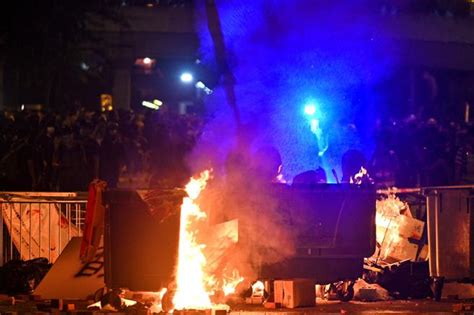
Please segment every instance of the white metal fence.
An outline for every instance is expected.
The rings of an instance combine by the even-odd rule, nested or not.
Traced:
[[[0,192],[0,265],[13,259],[22,259],[26,260],[39,257],[46,257],[53,263],[73,236],[81,236],[85,221],[85,213],[88,193],[16,192]]]

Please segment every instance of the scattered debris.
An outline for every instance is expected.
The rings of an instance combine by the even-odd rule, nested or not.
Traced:
[[[453,307],[453,312],[473,312],[474,310],[474,303],[461,303],[459,304],[454,304]]]
[[[0,293],[4,293],[10,295],[27,294],[31,294],[36,287],[50,269],[51,265],[46,258],[36,258],[28,261],[18,260],[14,260],[7,262],[4,266],[0,267]]]
[[[388,291],[381,286],[377,284],[370,284],[366,282],[366,281],[362,279],[358,279],[354,286],[354,299],[357,300],[370,302],[375,301],[385,301],[393,299],[390,295]]]
[[[363,280],[369,285],[377,285],[387,291],[390,297],[399,299],[412,298],[424,298],[433,296],[428,263],[428,248],[425,235],[425,221],[415,218],[407,202],[401,201],[394,193],[390,193],[385,197],[376,201],[376,230],[377,250],[373,256],[365,260]],[[366,301],[376,297],[377,291],[363,290],[356,296],[361,299],[360,294]],[[359,283],[355,288],[360,288]],[[366,288],[365,283],[361,288]]]
[[[428,262],[412,262],[408,260],[392,264],[387,264],[383,266],[375,264],[372,260],[366,260],[366,268],[363,278],[367,283],[379,285],[388,291],[391,297],[399,299],[413,298],[417,299],[421,298],[432,297],[431,280],[429,273],[429,269]]]

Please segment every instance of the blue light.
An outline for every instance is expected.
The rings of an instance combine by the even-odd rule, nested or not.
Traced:
[[[193,75],[191,73],[187,72],[183,73],[182,73],[180,77],[181,81],[185,83],[189,83],[193,81]]]
[[[316,134],[317,132],[320,128],[319,124],[319,120],[317,119],[312,119],[310,123],[311,131]]]
[[[314,115],[316,112],[316,105],[311,103],[312,104],[307,104],[304,109],[305,113],[306,114],[310,116]]]
[[[206,87],[204,83],[202,81],[198,81],[195,85],[196,88],[203,89]]]

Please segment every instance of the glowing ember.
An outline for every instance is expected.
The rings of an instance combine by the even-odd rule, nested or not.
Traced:
[[[257,281],[253,284],[252,285],[252,296],[256,296],[260,297],[264,296],[264,283],[261,281]]]
[[[223,282],[222,289],[224,293],[225,296],[235,293],[235,290],[238,284],[244,280],[244,278],[240,276],[238,270],[234,269],[231,277],[224,277]]]
[[[196,224],[207,217],[206,213],[202,211],[196,201],[200,193],[205,187],[210,175],[210,171],[203,171],[198,179],[192,178],[185,188],[188,196],[183,199],[183,203],[181,207],[181,213],[180,234],[177,275],[177,290],[173,302],[176,309],[210,309],[212,306],[208,292],[206,289],[207,277],[204,271],[206,263],[206,258],[203,252],[205,245],[198,242]]]
[[[386,259],[389,253],[391,248],[401,241],[399,233],[400,228],[398,219],[400,215],[400,211],[407,206],[395,196],[391,194],[386,198],[381,200],[377,200],[376,209],[377,207],[376,218],[376,238],[378,243],[382,245],[381,252],[377,255],[382,259]]]
[[[350,183],[352,184],[356,184],[360,185],[364,183],[364,182],[369,183],[373,183],[373,180],[368,173],[368,172],[365,168],[361,166],[361,167],[358,173],[357,173],[353,176],[350,177]]]

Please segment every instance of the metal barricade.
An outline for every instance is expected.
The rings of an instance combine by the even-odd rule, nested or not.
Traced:
[[[87,200],[87,193],[75,193],[71,192],[63,193],[39,192],[0,192],[0,265],[14,259],[31,259],[39,257],[45,257],[53,263],[72,237],[82,235],[84,225]]]

